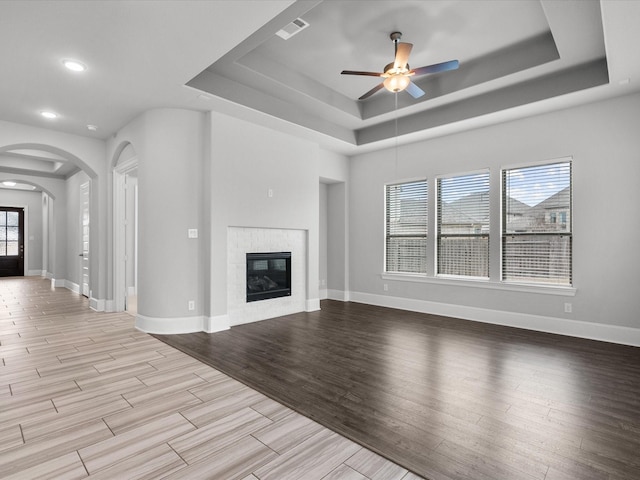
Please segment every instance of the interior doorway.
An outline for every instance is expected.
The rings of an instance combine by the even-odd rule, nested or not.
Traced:
[[[80,291],[83,296],[89,297],[90,293],[90,261],[89,257],[90,221],[90,182],[88,181],[81,185],[80,190],[81,220],[80,233],[81,237],[80,240],[81,250],[80,254],[81,259],[80,266]]]
[[[138,197],[137,158],[134,157],[118,165],[114,171],[114,244],[115,248],[114,263],[114,298],[116,311],[127,311],[133,314],[137,314],[137,292],[138,224]]]
[[[24,208],[0,207],[0,277],[17,276],[24,276]]]

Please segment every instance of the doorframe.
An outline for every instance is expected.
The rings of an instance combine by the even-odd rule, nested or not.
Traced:
[[[116,165],[113,171],[113,188],[114,214],[113,219],[114,273],[113,282],[114,310],[117,312],[125,311],[127,294],[126,287],[126,241],[125,224],[126,216],[125,199],[126,177],[129,173],[138,168],[138,157],[135,156]]]
[[[29,276],[28,259],[28,250],[29,252],[28,243],[29,236],[28,229],[28,205],[19,205],[1,204],[2,207],[23,209],[23,223],[24,221],[23,230],[23,276]]]

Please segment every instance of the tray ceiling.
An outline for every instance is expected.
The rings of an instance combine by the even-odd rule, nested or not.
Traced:
[[[188,82],[191,87],[355,145],[363,145],[394,137],[397,120],[399,132],[406,134],[528,104],[605,84],[609,82],[600,7],[598,2],[551,2],[535,0],[522,0],[517,2],[491,1],[391,1],[369,2],[347,1],[301,1],[294,4]],[[394,49],[388,34],[395,31],[403,32],[402,40],[414,44],[409,63],[413,68],[456,59],[461,62],[458,70],[413,79],[427,94],[416,100],[405,92],[394,94],[384,90],[361,102],[357,98],[381,81],[377,78],[340,75],[342,69],[379,71],[394,58]],[[285,41],[275,33],[298,17],[310,25]]]

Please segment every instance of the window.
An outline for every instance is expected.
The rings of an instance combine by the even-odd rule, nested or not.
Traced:
[[[405,183],[385,185],[385,271],[395,273],[426,273],[427,208],[427,184],[426,180]]]
[[[571,209],[572,205],[571,162],[557,163],[504,170],[502,176],[503,185],[502,208],[502,280],[507,281],[563,285],[572,286],[572,242]]]
[[[0,256],[15,256],[19,255],[19,237],[20,231],[19,212],[6,210],[3,209],[0,213]]]
[[[437,184],[438,195],[437,200],[437,220],[438,224],[437,253],[438,257],[437,266],[439,275],[450,275],[489,278],[489,172],[479,173],[438,179]]]

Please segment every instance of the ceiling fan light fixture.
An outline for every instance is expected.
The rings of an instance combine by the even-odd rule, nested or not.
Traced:
[[[408,62],[409,56],[414,44],[399,41],[402,36],[401,32],[391,32],[390,37],[394,44],[395,50],[395,56],[394,61],[385,66],[382,73],[367,71],[343,70],[341,75],[353,75],[377,77],[385,78],[383,81],[357,99],[360,101],[365,100],[383,88],[393,93],[405,91],[415,99],[422,97],[425,93],[416,83],[412,83],[410,77],[437,73],[457,69],[459,65],[458,59],[426,66],[415,69],[411,69]]]
[[[411,80],[408,76],[403,75],[393,75],[386,78],[383,82],[384,86],[388,91],[396,93],[405,90],[408,86]]]

